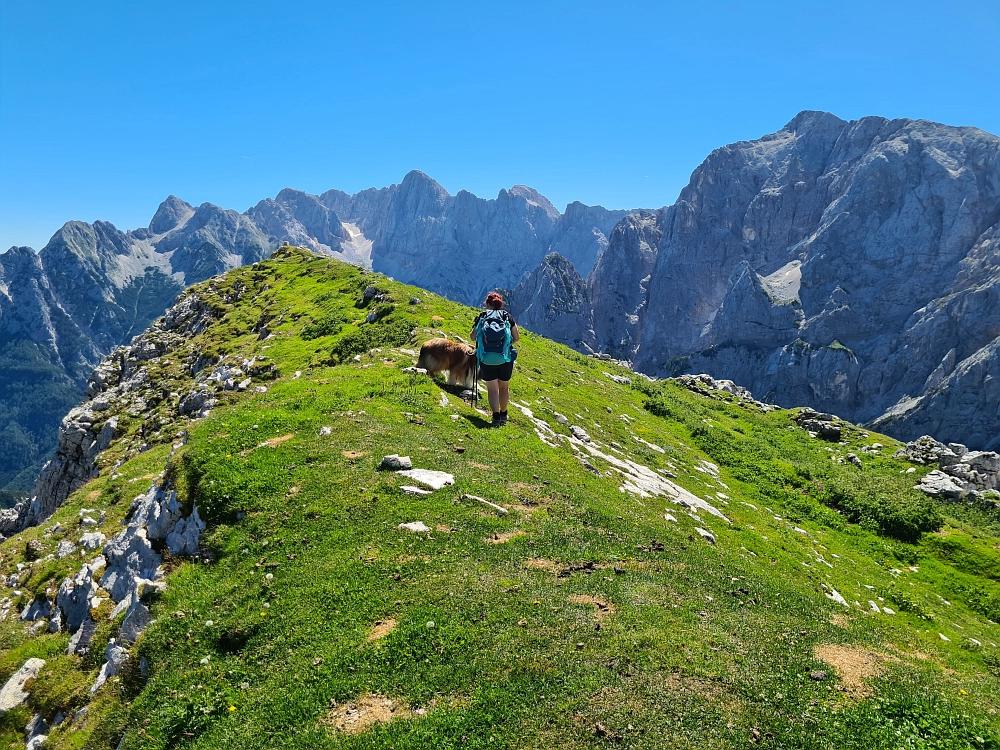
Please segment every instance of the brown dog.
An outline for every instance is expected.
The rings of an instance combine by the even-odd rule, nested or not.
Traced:
[[[438,338],[429,340],[422,345],[416,367],[426,369],[429,375],[433,376],[441,372],[448,371],[447,384],[471,388],[473,384],[475,361],[475,349],[459,342]]]

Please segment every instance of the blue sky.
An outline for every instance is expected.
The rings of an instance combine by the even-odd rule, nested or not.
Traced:
[[[453,193],[463,188],[486,197],[519,182],[537,188],[561,208],[572,199],[618,208],[672,204],[693,169],[715,147],[778,130],[801,109],[824,109],[851,120],[866,115],[923,118],[1000,133],[1000,4],[996,0],[788,2],[376,2],[141,2],[0,0],[0,249],[23,243],[39,248],[66,219],[108,219],[124,229],[146,225],[159,202],[171,192],[193,203],[210,202],[241,210],[287,186],[318,193],[333,187],[351,191],[398,182],[408,169],[423,169]]]

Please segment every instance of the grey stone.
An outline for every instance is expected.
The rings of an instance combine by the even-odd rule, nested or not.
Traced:
[[[93,696],[106,682],[111,677],[117,675],[123,665],[128,657],[128,653],[124,648],[117,644],[116,639],[112,638],[108,644],[105,651],[105,662],[102,666],[96,679],[90,690],[90,695]]]
[[[0,691],[0,716],[12,709],[23,704],[29,698],[29,694],[24,689],[27,682],[36,678],[40,671],[45,665],[45,660],[37,658],[30,658],[9,678]]]
[[[47,740],[50,729],[42,714],[35,714],[25,727],[25,732],[26,740],[25,750],[36,750]]]
[[[714,545],[716,542],[716,538],[713,533],[703,528],[697,527],[696,532],[707,542]]]
[[[401,523],[397,527],[402,530],[406,530],[415,533],[425,533],[430,531],[429,527],[421,521],[413,521],[415,522]]]
[[[810,679],[814,681],[824,681],[828,679],[828,673],[824,670],[814,670],[809,673]]]
[[[433,470],[421,469],[400,470],[399,474],[418,482],[435,490],[454,484],[454,476],[450,473]]]
[[[192,556],[197,553],[201,535],[206,528],[206,524],[200,518],[196,507],[194,507],[190,515],[177,521],[175,528],[166,536],[166,543],[171,554]]]
[[[80,539],[80,545],[86,550],[92,551],[100,548],[106,541],[106,536],[100,532],[92,532],[88,533],[84,533]]]
[[[89,653],[90,646],[97,629],[97,624],[88,615],[70,639],[67,649],[67,655],[84,655]]]
[[[94,576],[99,568],[90,564],[85,564],[74,576],[65,578],[60,585],[57,595],[56,603],[62,612],[65,625],[70,632],[76,631],[82,623],[89,619],[92,602],[98,591],[98,586]]]
[[[57,558],[63,558],[72,554],[77,550],[77,546],[68,540],[63,540],[58,545],[56,554]]]
[[[52,610],[52,604],[46,596],[40,595],[27,604],[22,611],[20,617],[22,621],[34,622],[43,619],[47,619],[51,616]]]
[[[136,600],[129,606],[119,631],[119,637],[122,643],[126,645],[130,645],[134,643],[138,637],[149,625],[151,620],[150,611],[147,605],[140,600]]]
[[[412,462],[409,456],[400,456],[396,454],[392,454],[384,457],[379,466],[379,470],[390,471],[398,471],[412,469]]]
[[[114,601],[120,602],[132,591],[136,577],[152,579],[156,577],[156,570],[162,562],[162,558],[151,546],[143,528],[130,527],[114,537],[105,545],[104,552],[107,562],[107,568],[101,579],[101,587],[108,591]]]

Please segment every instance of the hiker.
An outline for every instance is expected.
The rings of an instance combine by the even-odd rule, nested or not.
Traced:
[[[503,309],[504,300],[498,292],[494,291],[488,294],[484,302],[487,309],[477,316],[469,337],[476,342],[476,353],[479,365],[479,379],[486,382],[492,417],[491,427],[499,428],[508,422],[509,385],[518,351],[511,346],[521,338],[513,316]]]

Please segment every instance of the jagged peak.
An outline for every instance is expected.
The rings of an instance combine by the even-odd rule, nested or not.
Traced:
[[[543,195],[536,190],[526,185],[519,184],[514,186],[507,192],[511,195],[523,198],[530,204],[540,208],[553,218],[557,218],[561,215],[557,208]]]
[[[163,234],[172,230],[183,224],[194,212],[194,207],[185,201],[171,194],[159,206],[149,224],[149,230],[155,234]]]
[[[37,254],[32,247],[26,246],[11,246],[8,250],[0,254],[0,263],[5,258],[12,259],[38,255]]]
[[[840,127],[847,125],[846,121],[829,112],[818,110],[802,110],[778,132],[797,132],[814,128],[818,125],[828,126],[833,125]]]
[[[404,177],[400,184],[400,188],[406,190],[422,189],[434,192],[445,197],[450,197],[448,191],[435,180],[425,173],[419,170],[410,170]]]
[[[319,197],[301,190],[285,187],[276,196],[274,200],[278,202],[296,202],[304,199],[320,203]]]

